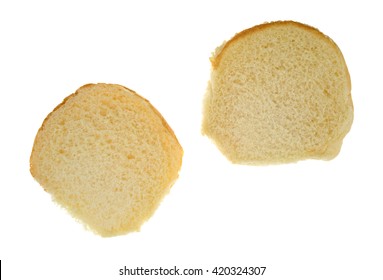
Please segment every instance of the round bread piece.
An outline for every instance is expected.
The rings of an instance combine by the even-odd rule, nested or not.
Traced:
[[[44,121],[36,136],[30,160],[30,173],[53,198],[56,202],[63,206],[75,217],[101,236],[113,236],[139,230],[141,226],[154,212],[177,178],[181,166],[183,151],[172,130],[157,110],[146,100],[131,90],[122,86],[113,84],[87,84],[68,97],[50,113]]]
[[[340,50],[332,40],[313,27],[291,21],[281,21],[259,25],[241,32],[217,49],[211,60],[212,65],[211,76],[204,102],[204,112],[202,132],[213,140],[224,155],[234,163],[256,165],[272,164],[293,162],[309,158],[329,160],[333,158],[339,153],[343,139],[350,129],[353,121],[353,108],[350,77],[345,61]]]

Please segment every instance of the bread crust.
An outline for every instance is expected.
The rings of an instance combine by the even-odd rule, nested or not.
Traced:
[[[34,177],[34,173],[32,161],[32,156],[35,149],[35,144],[38,133],[44,129],[45,125],[51,116],[59,109],[66,104],[66,102],[73,98],[74,97],[82,90],[88,87],[92,87],[96,84],[90,83],[82,86],[73,93],[70,95],[64,98],[62,102],[58,105],[46,116],[35,137],[31,155],[30,156],[30,172],[33,177]],[[117,86],[125,89],[145,101],[150,107],[153,111],[161,120],[163,125],[174,138],[177,142],[179,146],[181,146],[178,139],[175,134],[173,130],[166,121],[159,111],[145,98],[140,95],[136,92],[127,87],[120,85],[112,84],[115,86]],[[100,85],[107,85],[109,84],[101,83],[97,83]],[[182,156],[183,154],[183,149],[182,151]]]
[[[332,44],[334,49],[342,58],[344,61],[344,57],[336,43],[328,36],[323,33],[318,29],[309,25],[294,21],[290,20],[285,20],[287,21],[282,21],[266,22],[262,24],[251,27],[242,31],[238,33],[228,41],[223,44],[213,55],[210,59],[213,70],[218,68],[222,58],[225,52],[231,45],[235,43],[239,40],[243,38],[256,32],[259,32],[266,29],[271,27],[278,26],[294,25],[300,28],[302,28],[326,40],[331,44]],[[351,79],[347,67],[346,68],[347,74],[349,87],[351,92]]]

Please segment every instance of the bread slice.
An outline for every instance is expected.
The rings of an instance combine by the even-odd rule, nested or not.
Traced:
[[[310,158],[328,160],[333,158],[339,153],[343,139],[350,129],[353,121],[353,108],[350,77],[345,61],[340,50],[332,40],[313,27],[291,21],[279,21],[256,26],[241,32],[217,49],[211,58],[211,77],[204,102],[202,132],[213,140],[225,156],[234,163],[256,165],[272,164],[293,162]]]
[[[157,110],[146,100],[131,90],[122,86],[113,84],[89,84],[80,88],[73,94],[69,96],[47,116],[36,136],[30,159],[30,173],[53,198],[56,202],[63,206],[75,217],[101,236],[113,236],[139,230],[141,226],[154,212],[177,178],[181,166],[183,151],[172,130]]]

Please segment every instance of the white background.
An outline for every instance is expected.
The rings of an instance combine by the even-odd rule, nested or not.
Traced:
[[[382,8],[375,1],[184,1],[7,1],[1,0],[0,5],[0,67],[1,119],[0,171],[0,255],[3,279],[135,279],[118,275],[119,269],[125,266],[199,268],[210,271],[216,266],[268,266],[264,276],[238,276],[234,279],[383,279],[383,253],[382,106]],[[329,162],[309,160],[293,164],[263,167],[233,165],[223,157],[209,139],[200,134],[202,102],[209,77],[211,52],[224,41],[243,29],[268,21],[289,19],[299,21],[316,27],[336,41],[343,53],[351,73],[355,118],[351,132],[346,136],[341,152],[337,158]],[[35,135],[46,115],[68,95],[84,84],[98,82],[118,83],[133,89],[146,98],[159,110],[174,130],[185,151],[180,177],[153,217],[142,227],[141,232],[113,238],[101,238],[86,230],[53,202],[29,174],[29,158]],[[206,274],[192,279],[234,278]],[[136,279],[157,279],[141,276]]]

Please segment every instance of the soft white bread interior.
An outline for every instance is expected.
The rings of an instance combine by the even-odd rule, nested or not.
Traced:
[[[154,212],[177,178],[182,162],[183,150],[172,130],[157,110],[146,100],[131,90],[122,86],[113,84],[87,84],[68,97],[47,116],[36,136],[30,159],[30,172],[46,191],[51,194],[55,201],[66,208],[71,214],[98,234],[104,236],[113,236],[139,230],[141,226]]]
[[[353,105],[351,95],[351,85],[349,73],[341,51],[332,40],[313,27],[291,21],[281,21],[262,24],[240,32],[217,49],[211,60],[211,77],[204,102],[202,132],[213,140],[224,155],[234,163],[260,165],[293,162],[309,158],[329,160],[333,158],[339,153],[343,139],[350,129],[353,121]]]

